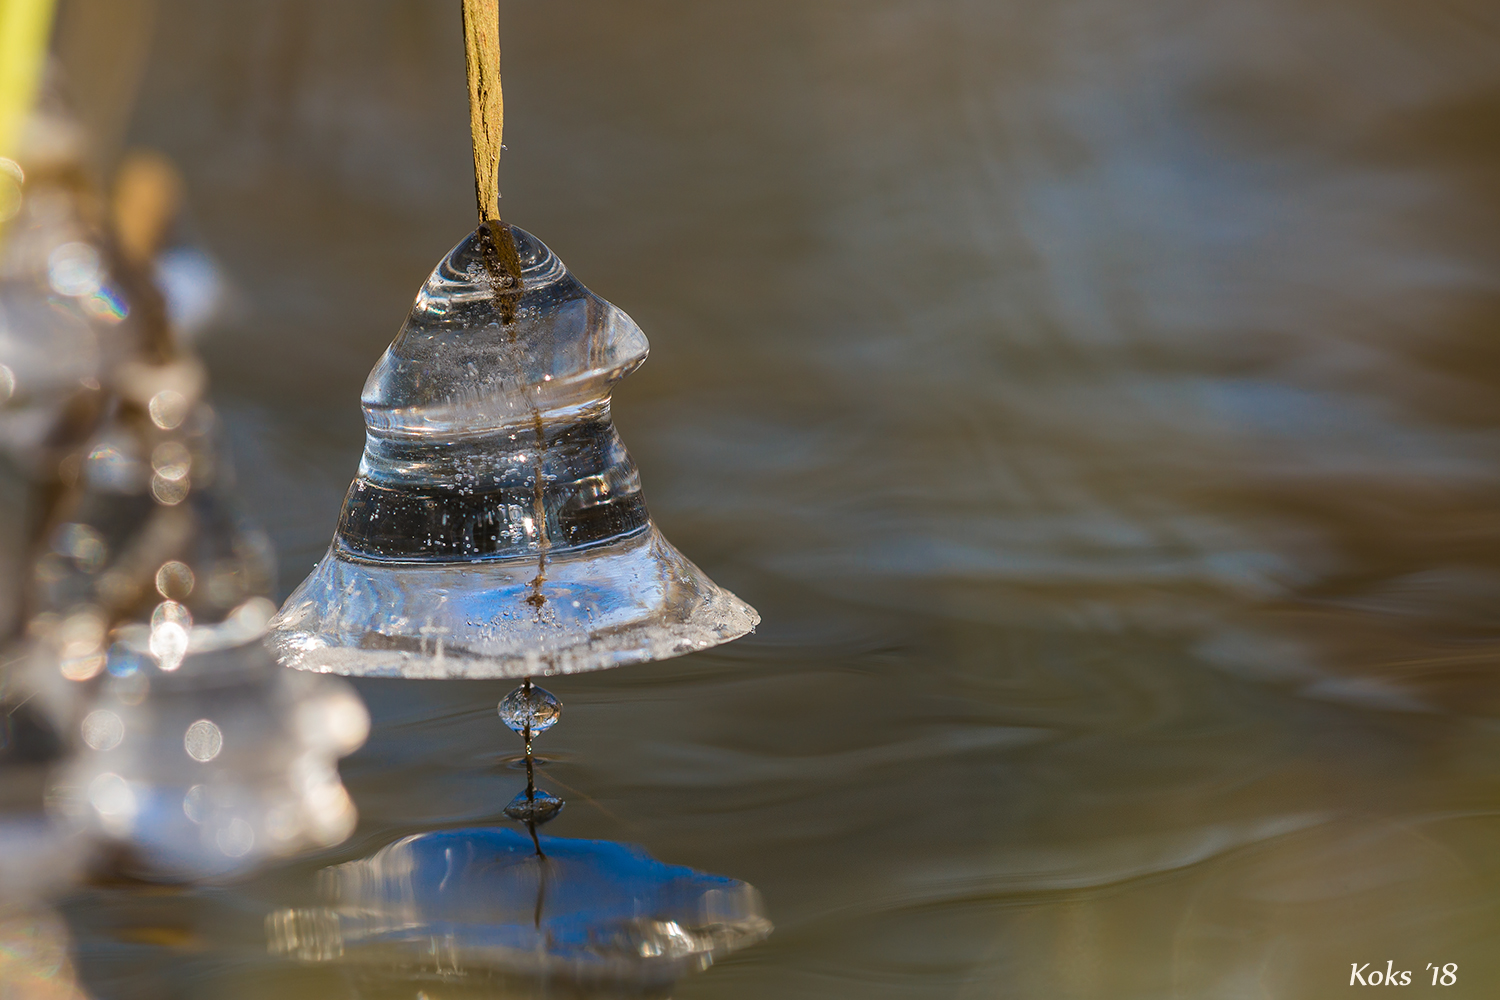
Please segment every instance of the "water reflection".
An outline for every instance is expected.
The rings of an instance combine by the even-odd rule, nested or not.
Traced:
[[[542,837],[540,857],[530,837],[510,829],[468,828],[421,834],[403,839],[364,859],[324,869],[318,877],[323,907],[281,910],[266,919],[271,951],[311,962],[337,962],[362,969],[367,985],[385,984],[373,995],[394,994],[400,982],[454,983],[489,990],[518,982],[542,991],[531,995],[665,996],[686,972],[705,969],[717,958],[761,940],[772,931],[755,890],[744,882],[657,862],[639,848],[613,842]]]

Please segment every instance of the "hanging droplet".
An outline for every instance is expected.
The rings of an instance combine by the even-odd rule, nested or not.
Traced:
[[[535,789],[533,797],[528,798],[528,794],[525,790],[517,794],[503,810],[505,815],[514,821],[541,825],[553,819],[564,807],[565,801],[541,789]]]
[[[611,387],[646,360],[647,338],[624,312],[587,290],[545,245],[520,229],[488,222],[449,253],[427,279],[401,332],[371,373],[362,396],[368,436],[358,478],[351,484],[331,550],[287,602],[274,625],[273,647],[286,665],[323,672],[414,677],[518,677],[584,671],[673,656],[726,642],[749,632],[759,620],[753,609],[716,585],[666,541],[648,517],[638,473],[610,418]]]
[[[532,685],[516,688],[498,703],[498,713],[504,724],[514,732],[525,735],[528,730],[532,738],[557,724],[563,705],[557,698],[545,689]]]

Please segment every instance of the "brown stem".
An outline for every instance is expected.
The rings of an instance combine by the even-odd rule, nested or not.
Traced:
[[[533,453],[533,520],[537,527],[538,551],[538,564],[536,578],[531,582],[532,594],[525,599],[537,612],[539,617],[546,600],[542,590],[545,579],[548,551],[550,547],[547,529],[542,457],[545,446],[544,427],[540,410],[533,410],[533,418],[535,442]]]
[[[510,341],[514,344],[516,333],[514,322],[517,303],[523,288],[523,274],[518,252],[510,227],[500,220],[482,222],[478,228],[480,253],[491,284],[492,295],[503,325],[509,328]]]
[[[481,254],[490,278],[502,325],[510,327],[515,318],[516,304],[523,289],[522,269],[511,228],[500,219],[498,173],[502,150],[504,107],[500,68],[500,48],[498,34],[498,0],[463,0],[463,19],[476,196]],[[538,569],[527,602],[540,614],[546,599],[543,593],[548,548],[543,490],[541,453],[543,438],[541,412],[534,409],[536,444],[533,514],[539,537]]]
[[[532,804],[534,814],[535,791],[534,774],[534,760],[530,726],[528,721],[523,730],[523,737],[525,744],[525,760],[527,776],[527,787],[526,791],[528,803]],[[546,861],[546,856],[541,849],[534,819],[528,819],[528,827],[538,858]],[[523,686],[529,711],[532,688],[531,677],[524,678]],[[538,914],[540,911],[540,902],[538,903]]]
[[[502,149],[503,121],[503,98],[500,70],[500,49],[498,33],[499,0],[463,0],[463,21],[475,178],[476,205],[480,223],[499,219],[498,167]]]
[[[538,867],[538,886],[536,903],[534,913],[534,926],[539,932],[545,898],[547,866],[543,863]],[[541,855],[539,844],[537,846],[538,854],[542,862],[546,861],[546,856]],[[537,840],[533,824],[532,833],[534,842]]]
[[[546,861],[547,857],[540,847],[539,838],[536,831],[536,825],[534,820],[528,820],[528,830],[533,841],[536,854],[540,860]]]

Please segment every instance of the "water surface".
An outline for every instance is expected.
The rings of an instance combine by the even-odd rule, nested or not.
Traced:
[[[708,654],[550,683],[568,708],[542,742],[545,783],[571,803],[549,833],[638,843],[660,860],[749,881],[763,892],[775,935],[677,988],[687,998],[1311,997],[1346,988],[1351,964],[1459,965],[1453,996],[1490,996],[1500,978],[1499,780],[1500,418],[1500,237],[1500,18],[1484,3],[915,0],[721,2],[556,0],[506,4],[504,214],[544,239],[591,288],[628,311],[652,339],[652,359],[618,389],[614,413],[664,533],[764,616],[756,635]],[[278,542],[285,594],[322,555],[362,447],[358,391],[434,262],[473,225],[460,40],[454,6],[415,0],[164,0],[131,138],[174,155],[188,176],[198,232],[239,283],[239,313],[204,344],[250,505]],[[102,997],[356,996],[336,972],[267,955],[263,914],[313,898],[313,872],[424,830],[495,822],[523,780],[494,707],[507,683],[361,682],[376,723],[369,745],[342,767],[362,819],[350,843],[225,890],[88,889],[68,903],[83,979]]]

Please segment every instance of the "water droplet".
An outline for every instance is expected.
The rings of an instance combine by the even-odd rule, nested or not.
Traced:
[[[158,502],[166,506],[174,506],[186,498],[190,490],[190,481],[185,478],[174,480],[166,478],[159,473],[152,475],[151,486],[152,494]]]
[[[564,807],[565,801],[540,789],[536,789],[533,798],[528,798],[526,791],[519,792],[504,809],[504,815],[517,822],[543,824],[554,818]]]
[[[151,453],[151,463],[155,473],[165,480],[172,481],[181,480],[187,476],[192,466],[192,456],[188,448],[181,441],[167,441],[156,446]]]
[[[172,672],[179,668],[187,650],[192,619],[189,611],[181,604],[168,600],[157,605],[153,612],[149,644],[149,649],[163,671]]]
[[[523,686],[512,691],[499,702],[498,714],[507,727],[519,734],[524,734],[528,727],[533,737],[547,730],[558,722],[563,704],[551,693],[537,686]]]
[[[174,623],[186,628],[192,625],[192,614],[185,606],[178,602],[170,600],[165,600],[153,607],[151,624],[154,629],[165,623]]]

